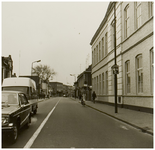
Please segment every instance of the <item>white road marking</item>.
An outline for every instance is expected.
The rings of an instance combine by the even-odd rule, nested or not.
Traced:
[[[124,130],[128,130],[128,128],[122,125],[121,124],[121,128],[126,129]]]
[[[59,98],[59,100],[50,112],[44,120],[36,131],[26,144],[24,147],[25,148],[30,148],[39,134],[47,121],[48,120],[50,116],[53,112],[60,100]]]

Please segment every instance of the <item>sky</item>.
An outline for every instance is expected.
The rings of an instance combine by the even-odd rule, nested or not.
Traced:
[[[33,63],[33,67],[41,64],[43,65],[47,65],[56,72],[56,74],[52,81],[62,82],[64,84],[74,85],[75,77],[69,74],[74,74],[76,77],[84,71],[92,62],[91,53],[91,47],[90,43],[92,38],[97,30],[105,15],[109,2],[101,1],[96,2],[92,1],[84,1],[86,2],[78,1],[57,1],[59,2],[51,1],[45,1],[47,2],[39,1],[30,1],[26,2],[18,1],[15,2],[11,1],[6,2],[2,1],[1,5],[2,9],[2,24],[2,46],[1,55],[5,57],[11,55],[13,62],[13,73],[16,73],[16,75],[31,75],[31,67]],[[40,60],[42,62],[34,63],[32,62]]]

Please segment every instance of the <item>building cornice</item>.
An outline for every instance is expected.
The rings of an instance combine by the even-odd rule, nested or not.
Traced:
[[[114,6],[114,4],[117,2],[110,2],[105,16],[100,25],[93,37],[90,43],[91,46],[101,31],[107,21],[108,17]]]

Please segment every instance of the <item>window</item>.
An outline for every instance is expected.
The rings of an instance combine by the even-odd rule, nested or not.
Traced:
[[[99,75],[99,94],[101,94],[101,75]]]
[[[104,36],[102,39],[102,58],[104,58]]]
[[[92,50],[92,65],[94,65],[94,54]]]
[[[152,17],[153,15],[153,2],[149,2],[149,17]]]
[[[107,34],[106,32],[105,37],[105,56],[106,56],[108,52],[107,48],[108,50],[108,41],[107,37],[108,39]]]
[[[130,79],[131,81],[130,74],[130,61],[128,61],[125,63],[126,77],[126,93],[130,93],[131,83]]]
[[[143,91],[143,75],[142,62],[142,55],[138,55],[136,59],[137,65],[137,89],[138,93],[142,93]]]
[[[98,44],[96,47],[97,58],[96,59],[96,64],[98,61]]]
[[[102,94],[105,94],[104,89],[104,73],[102,73]]]
[[[96,92],[96,76],[94,79],[94,89]]]
[[[111,49],[115,48],[114,47],[114,20],[113,20],[110,27],[111,33]]]
[[[153,85],[154,81],[154,51],[155,50],[151,49],[150,54],[150,58],[151,72],[151,94],[153,94],[153,90],[154,88],[153,87],[154,83]]]
[[[99,62],[101,59],[101,42],[99,42]]]
[[[94,47],[94,66],[96,63],[96,51]]]
[[[125,17],[125,37],[126,39],[129,35],[129,28],[130,30],[129,25],[129,19],[130,21],[129,16],[129,5],[127,5],[124,11],[125,15],[124,13]]]
[[[98,91],[98,75],[97,78],[97,94],[99,94]]]
[[[108,94],[108,71],[106,71],[106,94]]]
[[[138,29],[141,25],[141,2],[136,2],[136,25]]]

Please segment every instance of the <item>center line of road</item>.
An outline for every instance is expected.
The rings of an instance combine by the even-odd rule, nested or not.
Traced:
[[[60,100],[59,98],[59,100],[50,112],[44,120],[36,131],[26,144],[24,147],[25,148],[30,148],[39,134],[47,121],[48,120],[50,116],[53,112]]]

